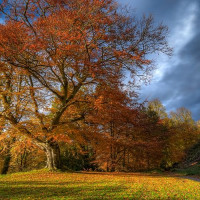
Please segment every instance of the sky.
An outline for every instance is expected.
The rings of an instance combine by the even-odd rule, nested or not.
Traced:
[[[192,115],[195,120],[200,120],[200,0],[117,0],[122,6],[126,5],[133,10],[133,14],[139,16],[151,14],[153,15],[156,23],[162,23],[168,26],[169,30],[169,34],[168,38],[169,44],[173,49],[173,55],[170,57],[160,54],[159,56],[155,55],[157,68],[153,73],[153,77],[150,84],[141,86],[140,97],[143,100],[152,100],[156,98],[160,99],[163,104],[166,108],[168,112],[173,111],[180,107],[185,107],[191,111]]]
[[[161,22],[169,27],[169,36],[168,38],[169,44],[173,49],[173,56],[169,57],[163,55],[155,56],[157,69],[153,73],[153,77],[149,85],[142,85],[140,92],[141,101],[146,100],[152,100],[156,98],[160,99],[163,104],[166,108],[168,112],[173,111],[180,107],[186,107],[191,111],[195,120],[200,120],[200,19],[200,0],[117,0],[122,6],[126,5],[132,9],[134,15],[142,16],[144,14],[153,14],[156,24]],[[0,19],[0,23],[4,23],[2,19]]]

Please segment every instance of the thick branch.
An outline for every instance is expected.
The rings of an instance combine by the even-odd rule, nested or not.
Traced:
[[[55,115],[55,116],[52,121],[51,130],[53,130],[59,123],[59,121],[62,115],[65,111],[71,104],[68,103],[73,99],[74,99],[75,95],[76,95],[83,84],[83,83],[86,79],[88,77],[84,77],[74,88],[73,92],[71,94],[67,99],[68,100],[64,100],[62,105],[61,107]]]

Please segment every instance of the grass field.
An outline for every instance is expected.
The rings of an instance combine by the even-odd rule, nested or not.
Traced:
[[[192,199],[190,200],[200,199],[200,182],[189,180],[181,177],[168,175],[152,174],[130,173],[64,173],[58,172],[34,171],[32,172],[11,174],[11,175],[0,176],[0,199],[32,199],[55,199],[59,200],[66,199],[74,200],[85,199],[91,200],[94,199],[134,199],[134,200],[141,199],[149,199],[147,200],[156,199],[167,199],[171,200],[175,199],[179,200],[186,199]]]

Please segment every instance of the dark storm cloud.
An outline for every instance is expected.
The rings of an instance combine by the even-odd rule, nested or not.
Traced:
[[[141,15],[145,14],[146,15],[153,14],[153,15],[157,22],[162,22],[168,25],[169,26],[173,26],[173,25],[177,19],[177,15],[182,11],[192,2],[199,1],[197,0],[118,0],[118,2],[122,5],[127,5],[132,8],[136,11],[136,14]]]
[[[168,110],[173,110],[179,107],[183,106],[191,110],[195,119],[200,119],[200,58],[200,33],[198,33],[188,44],[184,46],[180,52],[178,53],[177,58],[181,61],[177,65],[171,66],[169,71],[166,71],[162,79],[155,84],[154,86],[149,88],[152,93],[151,99],[156,97],[160,98],[162,102],[166,104]]]
[[[143,86],[141,92],[141,98],[150,100],[156,98],[160,99],[166,107],[168,111],[174,110],[179,107],[185,107],[191,110],[195,120],[200,120],[200,19],[200,0],[129,0],[118,0],[122,5],[127,4],[136,10],[136,13],[140,15],[144,13],[147,14],[153,14],[156,22],[162,22],[168,26],[170,31],[170,35],[169,40],[174,50],[174,56],[166,62],[160,59],[158,62],[158,72],[160,66],[160,77],[155,75],[155,80],[148,86]],[[162,69],[161,65],[165,65],[165,69]]]

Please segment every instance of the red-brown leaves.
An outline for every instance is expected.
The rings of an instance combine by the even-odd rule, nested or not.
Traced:
[[[128,16],[118,11],[119,8],[115,2],[111,0],[32,0],[28,1],[20,0],[14,1],[8,0],[1,3],[0,12],[6,19],[4,24],[0,26],[0,55],[2,62],[2,78],[7,68],[11,69],[2,81],[1,99],[3,103],[1,116],[5,119],[9,127],[14,126],[18,133],[31,138],[43,150],[53,146],[52,141],[59,140],[67,141],[69,137],[80,141],[86,138],[98,138],[98,134],[105,139],[110,134],[108,125],[112,120],[121,125],[116,130],[124,133],[129,119],[135,119],[131,113],[135,109],[131,109],[132,101],[123,88],[130,88],[137,78],[138,73],[146,75],[152,61],[146,59],[147,54],[163,50],[162,47],[168,47],[165,41],[165,27],[161,26],[153,28],[153,22],[151,17],[145,18],[139,22],[134,18]],[[115,142],[126,141],[120,133]],[[128,75],[133,78],[125,85],[125,81]],[[88,124],[96,124],[89,127]],[[105,128],[101,130],[101,126]]]

